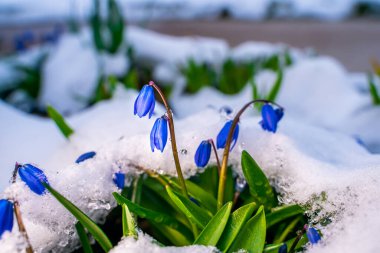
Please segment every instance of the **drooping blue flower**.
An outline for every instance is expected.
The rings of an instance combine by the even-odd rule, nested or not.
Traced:
[[[217,148],[220,149],[225,148],[229,132],[233,121],[231,120],[229,121],[227,121],[219,133],[217,137]],[[234,131],[233,135],[232,142],[230,150],[232,150],[234,147],[238,138],[239,132],[239,124],[237,124]]]
[[[0,202],[0,239],[1,237],[5,231],[7,231],[11,232],[13,227],[13,218],[14,220],[13,211],[13,203],[8,200],[4,199],[1,199]]]
[[[279,122],[282,118],[284,115],[284,110],[281,108],[277,108],[276,110],[275,108],[275,113],[277,117],[277,122]]]
[[[285,243],[279,248],[278,253],[287,253],[288,247],[287,249],[287,244]]]
[[[204,141],[202,141],[196,151],[194,159],[195,163],[198,167],[205,167],[208,163],[210,158],[211,152],[211,145],[210,141],[206,140]]]
[[[165,116],[164,116],[157,119],[156,120],[151,131],[150,136],[150,143],[152,151],[153,153],[155,148],[163,152],[164,149],[166,145],[168,137],[168,124],[167,120]]]
[[[278,117],[275,111],[271,105],[267,104],[265,104],[262,108],[262,120],[260,123],[263,129],[274,133],[277,129]],[[283,115],[279,114],[280,117],[283,117],[281,116]]]
[[[155,107],[155,101],[154,90],[152,86],[148,84],[144,85],[140,92],[135,101],[134,108],[134,115],[136,115],[137,114],[140,118],[146,116],[149,112],[149,119],[152,115]]]
[[[93,158],[96,154],[96,152],[92,151],[88,152],[87,152],[81,155],[77,158],[75,162],[78,164],[88,159],[89,159]]]
[[[49,184],[47,178],[42,170],[30,164],[25,164],[20,166],[18,170],[20,177],[29,187],[32,191],[39,195],[42,195],[46,193],[46,189],[42,182],[48,184]]]
[[[119,189],[123,189],[125,185],[125,174],[121,172],[118,172],[114,174],[113,181]]]
[[[321,238],[318,232],[315,228],[307,226],[306,233],[307,237],[311,244],[317,244],[321,239]]]

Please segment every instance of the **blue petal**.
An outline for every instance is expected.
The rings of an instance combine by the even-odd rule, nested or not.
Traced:
[[[318,232],[315,228],[311,227],[308,227],[306,231],[306,234],[310,243],[315,244],[317,244],[321,239],[321,238]]]
[[[287,244],[285,243],[279,248],[278,253],[287,253],[288,248],[287,250]]]
[[[155,146],[154,141],[155,143],[155,137],[158,125],[158,120],[157,118],[152,128],[150,135],[150,144],[152,152],[154,152]]]
[[[277,117],[275,112],[272,106],[268,104],[265,104],[262,108],[263,127],[263,129],[272,132],[276,132],[277,126]]]
[[[92,151],[88,152],[87,152],[81,155],[77,158],[75,162],[79,164],[80,163],[88,159],[93,158],[96,154],[96,152]]]
[[[116,185],[119,189],[123,189],[125,185],[125,174],[120,172],[118,172],[114,174],[113,180]]]
[[[5,199],[1,199],[0,202],[0,239],[1,237],[5,231],[7,231],[11,232],[13,227],[13,218],[14,220],[13,211],[13,203]]]
[[[134,108],[134,112],[135,116],[137,114],[140,118],[146,116],[149,112],[151,117],[151,115],[154,109],[155,98],[154,97],[154,88],[149,85],[144,85],[140,92],[135,101]]]
[[[279,108],[275,110],[275,113],[277,117],[277,122],[278,122],[282,119],[284,114],[284,110],[281,108]]]
[[[210,158],[211,152],[211,143],[208,141],[202,141],[196,151],[194,159],[195,163],[198,167],[205,167],[208,163]]]
[[[148,116],[150,119],[153,114],[155,107],[155,101],[153,98],[153,101],[149,110],[149,116]]]
[[[230,148],[230,151],[233,149],[237,141],[239,133],[239,124],[237,124],[234,131],[232,140],[232,144]]]
[[[225,124],[219,133],[217,137],[217,147],[218,149],[225,148],[226,143],[230,129],[232,125],[232,120],[229,121],[225,123]],[[234,131],[231,145],[230,150],[232,150],[238,138],[239,130],[239,124],[237,124]]]
[[[225,124],[219,133],[217,137],[217,148],[220,149],[224,148],[226,144],[226,142],[228,135],[232,122],[231,120],[225,123]]]
[[[163,152],[167,142],[168,133],[167,132],[167,122],[166,118],[162,117],[159,120],[158,126],[155,138],[155,142],[156,148]]]
[[[20,176],[20,177],[29,187],[32,191],[39,195],[45,194],[46,190],[42,183],[43,182],[47,184],[48,184],[48,181],[42,170],[30,164],[21,165],[18,171]]]

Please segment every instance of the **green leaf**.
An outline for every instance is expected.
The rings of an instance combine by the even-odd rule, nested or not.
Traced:
[[[200,234],[193,244],[215,246],[217,243],[223,232],[228,221],[232,206],[232,202],[228,202],[223,206],[209,222]]]
[[[192,180],[194,182],[198,185],[203,189],[211,194],[216,198],[217,196],[218,185],[219,179],[218,174],[218,170],[217,166],[209,166],[202,172],[193,177]]]
[[[181,225],[175,219],[170,216],[167,215],[159,212],[150,210],[143,207],[134,203],[120,195],[119,193],[114,192],[113,195],[119,205],[126,204],[131,212],[142,218],[157,222],[158,223],[162,223],[170,226],[174,228],[177,228]]]
[[[122,204],[122,222],[123,232],[123,236],[130,236],[137,237],[136,227],[135,222],[126,204]]]
[[[375,85],[373,76],[370,74],[369,73],[368,78],[369,90],[371,95],[373,104],[376,105],[380,105],[380,95],[378,91],[377,90],[376,85]]]
[[[185,235],[177,230],[171,227],[160,223],[152,222],[151,222],[154,228],[161,232],[161,235],[165,236],[168,240],[176,246],[187,246],[191,244],[191,240],[189,236]]]
[[[115,0],[108,0],[108,12],[107,26],[110,32],[111,36],[111,43],[109,47],[108,46],[108,51],[111,53],[116,53],[120,47],[123,41],[124,27],[124,20],[121,12]]]
[[[267,97],[267,100],[272,101],[274,102],[276,99],[281,87],[283,78],[283,72],[281,68],[280,67],[277,71],[277,77],[275,82],[271,89],[271,90]]]
[[[299,205],[286,205],[288,206],[283,206],[275,209],[270,213],[268,214],[266,218],[267,218],[266,223],[267,221],[267,228],[269,228],[274,225],[284,220],[297,215],[301,215],[305,212],[304,211]]]
[[[80,222],[77,222],[75,226],[81,243],[83,252],[86,253],[91,253],[93,252],[91,246],[89,239],[83,226]]]
[[[248,220],[251,216],[256,207],[256,203],[251,203],[241,207],[233,212],[229,219],[221,238],[218,243],[217,248],[221,250],[222,252],[226,252],[233,242],[238,234],[240,230],[243,226]]]
[[[228,251],[229,252],[235,252],[241,249],[245,250],[250,253],[262,253],[264,247],[266,236],[266,227],[264,207],[261,206],[254,217],[251,218],[241,230]]]
[[[185,182],[189,195],[195,199],[200,202],[200,204],[209,210],[210,212],[215,213],[216,211],[216,206],[217,202],[215,198],[208,192],[196,184],[191,181],[187,180]],[[169,182],[172,186],[172,183],[176,188],[180,190],[180,187],[179,182],[177,178],[171,178],[165,177]]]
[[[56,110],[51,106],[49,104],[47,107],[47,112],[49,116],[55,123],[61,132],[65,137],[65,138],[69,139],[69,138],[74,132],[72,128],[66,123],[62,115]]]
[[[276,234],[275,240],[274,238],[273,243],[280,243],[284,241],[291,232],[292,231],[293,231],[296,226],[300,221],[302,218],[302,216],[299,216],[296,218],[281,231],[277,231],[282,233],[280,233],[278,237]]]
[[[203,229],[207,224],[211,218],[211,215],[203,209],[201,208],[190,200],[183,196],[179,194],[174,192],[167,186],[166,189],[167,192],[172,201],[176,204],[179,209],[185,214],[187,218],[195,223],[200,227]]]
[[[276,205],[276,201],[274,193],[272,188],[267,178],[259,166],[255,161],[249,154],[247,151],[243,151],[241,159],[242,169],[248,185],[249,185],[249,189],[250,193],[255,199],[258,203],[264,205],[267,211],[271,208]]]
[[[278,243],[276,244],[267,244],[264,249],[263,252],[266,253],[278,253],[279,248],[284,244],[282,243]],[[307,237],[304,234],[301,239],[297,244],[295,248],[295,251],[298,252],[303,248],[308,241]],[[285,242],[287,244],[288,250],[291,247],[296,238],[296,237],[293,238]]]
[[[113,247],[112,244],[104,232],[100,229],[98,225],[93,221],[84,213],[77,207],[63,196],[51,187],[50,185],[43,183],[43,184],[50,193],[69,211],[88,231],[106,252],[110,251]]]

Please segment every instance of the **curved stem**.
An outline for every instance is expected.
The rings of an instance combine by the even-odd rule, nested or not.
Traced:
[[[257,99],[259,100],[254,100],[249,102],[242,107],[238,112],[233,120],[232,124],[229,131],[224,150],[222,160],[221,170],[220,173],[218,189],[218,193],[217,204],[218,210],[223,206],[224,202],[224,197],[225,185],[227,170],[229,154],[233,136],[233,134],[238,123],[240,119],[240,117],[249,106],[256,103],[269,103],[273,104],[282,109],[284,108],[276,103],[267,100],[261,99]]]
[[[15,215],[18,225],[20,233],[23,235],[26,241],[27,245],[26,252],[29,253],[33,253],[33,249],[30,242],[29,238],[24,225],[21,214],[19,202],[16,200],[14,200],[14,211]],[[12,184],[16,182],[17,173],[20,166],[17,162],[15,165],[15,167],[12,177]]]
[[[220,175],[221,166],[219,158],[217,151],[216,146],[213,140],[214,139],[209,139],[210,144],[211,143],[216,159],[218,170],[218,174]]]
[[[157,91],[161,98],[163,102],[167,112],[168,123],[169,125],[170,138],[172,146],[172,151],[176,169],[177,173],[180,183],[182,191],[183,195],[184,194],[187,198],[188,196],[187,190],[184,178],[182,172],[179,160],[175,134],[173,116],[172,112],[164,95],[158,86],[152,81],[150,81],[149,84],[150,85]]]

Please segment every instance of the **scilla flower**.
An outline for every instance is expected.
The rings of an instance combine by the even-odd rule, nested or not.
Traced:
[[[0,202],[0,239],[1,237],[5,231],[7,231],[11,232],[13,227],[13,203],[8,200],[4,199],[1,199]]]
[[[274,110],[272,106],[268,104],[265,104],[262,108],[262,121],[260,121],[260,125],[261,125],[263,129],[274,133],[277,129],[277,125],[279,121],[280,121],[284,114],[283,109],[279,108],[279,109]]]
[[[288,248],[287,250],[287,244],[285,243],[279,248],[278,253],[287,253]]]
[[[317,244],[321,239],[321,238],[318,232],[315,228],[307,226],[305,226],[306,228],[306,233],[307,237],[311,244]]]
[[[155,107],[155,103],[154,90],[152,86],[145,84],[147,85],[144,85],[136,99],[134,106],[134,112],[135,116],[137,114],[140,118],[146,116],[149,112],[149,119],[152,115]]]
[[[78,164],[88,159],[89,159],[93,158],[96,154],[96,152],[92,151],[85,153],[81,155],[77,158],[75,162]]]
[[[121,172],[118,172],[114,174],[113,181],[119,189],[123,189],[125,185],[125,174]]]
[[[167,126],[168,124],[166,116],[162,116],[156,120],[151,131],[150,136],[150,143],[152,151],[153,153],[155,148],[163,152],[164,149],[166,145],[168,137],[168,131]]]
[[[195,163],[198,167],[205,167],[208,163],[210,158],[211,152],[211,145],[210,141],[206,140],[204,141],[202,141],[196,151],[194,159]]]
[[[36,167],[30,164],[24,164],[19,167],[18,172],[22,181],[24,181],[29,187],[32,191],[39,195],[45,194],[46,190],[46,189],[42,182],[48,184],[48,181],[43,171]]]
[[[233,121],[231,120],[229,121],[227,121],[219,133],[217,137],[217,147],[218,149],[225,148],[229,132]],[[239,124],[237,124],[233,133],[232,144],[230,150],[232,150],[235,145],[238,138],[239,132]]]

